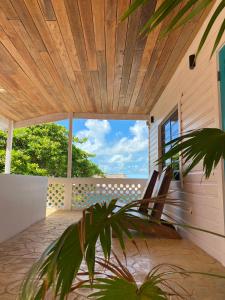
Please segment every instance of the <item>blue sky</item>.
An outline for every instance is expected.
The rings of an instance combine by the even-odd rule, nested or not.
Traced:
[[[144,178],[148,177],[148,135],[146,123],[145,121],[121,121],[115,120],[111,121],[105,120],[93,120],[75,119],[73,125],[73,134],[81,138],[85,137],[89,138],[87,142],[78,146],[81,148],[96,155],[92,160],[97,163],[104,172],[108,174],[124,174],[130,178]],[[68,128],[68,120],[56,122]]]

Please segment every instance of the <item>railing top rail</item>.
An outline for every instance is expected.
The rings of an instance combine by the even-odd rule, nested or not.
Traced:
[[[126,184],[126,183],[133,184],[131,183],[140,184],[145,184],[147,181],[147,179],[126,178],[93,178],[87,177],[89,178],[79,177],[69,178],[49,177],[48,179],[49,183],[73,183],[71,184],[81,183],[85,184],[85,183],[89,184],[91,183],[96,184],[100,183],[105,184],[103,183],[110,184],[119,184],[117,183]]]

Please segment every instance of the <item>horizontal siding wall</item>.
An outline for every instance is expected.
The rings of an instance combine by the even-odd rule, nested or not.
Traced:
[[[189,70],[189,55],[195,53],[200,39],[209,18],[208,18],[180,64],[176,72],[151,112],[155,119],[155,121],[151,126],[150,136],[151,140],[151,169],[157,169],[155,162],[158,157],[160,152],[159,129],[162,122],[177,105],[179,109],[180,121],[180,128],[181,132],[185,132],[195,129],[205,127],[220,127],[220,115],[219,94],[217,78],[217,60],[218,52],[210,61],[210,53],[213,47],[213,43],[223,18],[221,15],[220,21],[214,27],[206,44],[198,59],[195,69]],[[184,178],[181,183],[183,186],[181,190],[175,194],[183,201],[180,208],[167,208],[171,215],[173,217],[180,222],[189,224],[209,230],[224,234],[224,213],[223,190],[223,171],[222,162],[217,168],[212,176],[207,180],[203,177],[202,164],[200,164]],[[210,254],[225,264],[225,244],[224,240],[211,235],[192,230],[179,229],[182,235],[190,239],[201,247]],[[223,37],[223,41],[218,49],[225,43],[225,37]]]

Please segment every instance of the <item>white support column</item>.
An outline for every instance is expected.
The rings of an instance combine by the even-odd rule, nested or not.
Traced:
[[[148,128],[148,171],[150,177],[151,173],[150,175],[151,172],[151,168],[150,155],[150,121],[146,121],[146,124]]]
[[[8,128],[7,139],[6,151],[5,162],[5,174],[10,174],[11,168],[11,156],[12,146],[13,138],[14,122],[11,120],[9,120]]]
[[[69,113],[69,131],[68,148],[68,156],[67,173],[67,178],[71,178],[72,176],[72,151],[73,135],[73,113]]]

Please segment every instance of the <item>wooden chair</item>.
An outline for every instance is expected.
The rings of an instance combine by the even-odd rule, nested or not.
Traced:
[[[150,179],[147,185],[147,187],[144,194],[143,199],[141,201],[140,208],[139,206],[139,211],[146,213],[148,212],[149,202],[150,201],[146,201],[146,199],[150,199],[152,196],[159,173],[158,171],[154,170]]]
[[[176,239],[180,239],[180,237],[173,226],[165,224],[160,223],[162,217],[163,211],[168,193],[171,181],[173,177],[173,171],[171,167],[167,167],[167,168],[161,175],[158,182],[158,189],[156,195],[159,199],[159,201],[154,203],[150,216],[142,213],[146,213],[146,208],[148,210],[149,201],[146,199],[150,199],[151,197],[143,199],[143,203],[140,206],[139,212],[132,212],[132,216],[137,217],[131,224],[126,222],[126,228],[136,230],[138,227],[142,233],[147,234],[153,237],[161,238]],[[135,226],[131,225],[135,223]],[[144,211],[142,210],[144,208]]]
[[[153,192],[154,191],[157,180],[159,173],[158,171],[154,170],[152,174],[150,179],[148,180],[146,189],[142,198],[140,201],[140,205],[137,211],[144,212],[142,213],[147,213],[148,211],[149,203],[148,198],[149,200],[152,196]],[[125,204],[120,201],[117,202],[118,207],[123,207]]]
[[[171,167],[167,167],[163,173],[161,174],[160,183],[159,181],[158,191],[156,197],[159,197],[160,201],[154,203],[150,218],[156,220],[156,221],[160,221],[161,219],[165,203],[169,190],[170,184],[172,180],[173,176],[173,171]]]

